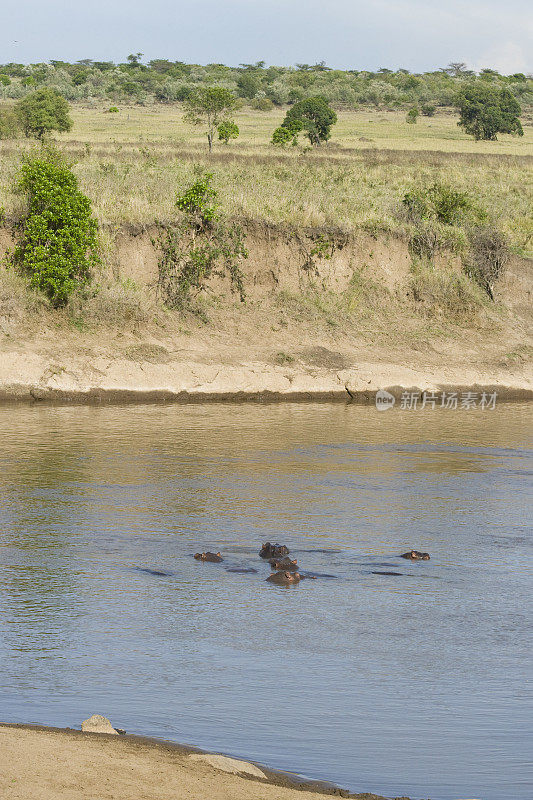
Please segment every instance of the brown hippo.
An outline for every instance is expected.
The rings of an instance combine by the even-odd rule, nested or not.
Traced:
[[[223,559],[220,552],[216,553],[216,554],[208,551],[201,553],[196,553],[194,556],[195,559],[204,562],[219,563],[223,561]]]
[[[269,559],[272,558],[279,558],[288,554],[290,550],[285,545],[273,544],[267,542],[263,544],[259,554],[261,558]]]
[[[285,570],[294,572],[298,571],[298,566],[297,559],[291,560],[286,556],[281,559],[269,559],[269,563],[272,569],[276,571]]]
[[[277,585],[287,586],[299,583],[301,577],[298,572],[283,571],[279,571],[269,576],[266,580]]]
[[[412,550],[408,552],[401,555],[402,558],[413,560],[430,560],[430,554],[421,552]]]

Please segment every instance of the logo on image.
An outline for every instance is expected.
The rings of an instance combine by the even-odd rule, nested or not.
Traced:
[[[376,393],[375,403],[376,401],[376,407],[378,411],[385,411],[393,407],[395,403],[395,396],[385,390],[378,390]]]

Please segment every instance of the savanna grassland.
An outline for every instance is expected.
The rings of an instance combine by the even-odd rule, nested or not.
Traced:
[[[339,110],[330,141],[318,147],[274,147],[269,140],[286,112],[280,108],[264,111],[241,109],[234,115],[241,135],[227,145],[217,142],[209,155],[204,128],[185,123],[182,104],[122,105],[112,114],[108,103],[71,105],[72,131],[53,136],[60,151],[66,155],[98,222],[103,271],[81,293],[75,293],[65,308],[52,310],[36,292],[28,292],[22,277],[5,270],[0,277],[0,329],[4,335],[4,357],[0,351],[1,386],[21,385],[20,394],[64,392],[70,397],[90,390],[156,392],[170,386],[172,392],[323,392],[344,391],[335,369],[364,364],[366,379],[354,378],[356,387],[437,384],[533,386],[527,367],[533,350],[526,306],[533,241],[533,127],[526,113],[522,118],[524,137],[500,135],[497,141],[476,142],[457,127],[457,116],[446,109],[408,125],[404,110]],[[172,225],[179,217],[175,199],[203,173],[210,171],[222,219],[244,225],[250,257],[243,265],[246,303],[216,283],[196,297],[193,314],[165,307],[156,291],[157,260],[152,239],[156,223]],[[467,228],[453,224],[439,226],[439,254],[434,261],[411,257],[409,225],[401,203],[406,193],[438,183],[467,194],[473,207],[484,211],[487,226],[502,233],[515,260],[512,282],[493,301],[461,265],[469,246]],[[20,216],[25,200],[14,188],[23,153],[41,146],[23,138],[0,140],[0,205],[4,210],[6,232]],[[333,254],[308,259],[317,237]]]
[[[218,142],[209,157],[204,130],[184,123],[182,106],[121,106],[118,113],[107,113],[108,106],[88,107],[72,106],[73,130],[55,137],[62,150],[71,157],[82,189],[92,201],[97,220],[103,225],[146,225],[174,219],[176,193],[193,180],[195,167],[201,166],[212,172],[224,215],[284,224],[294,227],[333,227],[345,230],[396,231],[402,226],[396,211],[404,192],[439,181],[466,192],[500,225],[515,253],[533,253],[533,226],[531,212],[533,164],[533,125],[525,118],[523,138],[502,135],[497,142],[476,142],[458,128],[456,115],[440,112],[433,118],[421,117],[416,125],[406,124],[404,111],[340,111],[329,142],[319,148],[294,147],[276,148],[269,143],[272,132],[284,116],[279,109],[267,112],[244,110],[235,115],[240,131],[239,139],[227,145]],[[30,146],[25,140],[0,141],[0,204],[10,216],[20,202],[11,189],[22,151]]]

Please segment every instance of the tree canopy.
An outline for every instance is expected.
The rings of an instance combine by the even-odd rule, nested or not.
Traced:
[[[310,141],[313,145],[319,145],[330,138],[332,125],[337,122],[337,114],[329,106],[327,102],[322,96],[308,98],[295,103],[289,110],[286,115],[281,127],[286,128],[291,131],[304,130]]]
[[[68,131],[72,128],[73,122],[69,115],[69,105],[65,98],[55,89],[44,87],[33,92],[22,99],[16,104],[16,112],[23,130],[26,136],[42,139],[48,133],[54,131],[61,132]]]
[[[457,95],[457,106],[460,113],[460,118],[458,125],[477,140],[497,140],[497,133],[505,133],[523,136],[523,131],[519,118],[521,111],[520,104],[507,88],[500,89],[487,83],[476,82],[465,86]]]

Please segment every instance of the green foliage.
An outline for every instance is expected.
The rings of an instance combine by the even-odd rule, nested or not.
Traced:
[[[116,106],[112,106],[108,108],[108,113],[119,113],[119,108]]]
[[[432,117],[435,115],[436,111],[436,107],[434,104],[430,103],[423,103],[421,106],[421,111],[422,115],[428,117]]]
[[[213,177],[212,173],[204,173],[200,178],[181,195],[178,195],[176,202],[176,207],[181,211],[188,215],[190,221],[197,228],[204,229],[215,220],[217,204],[216,203],[217,191],[211,187],[211,182]]]
[[[402,201],[404,207],[411,221],[426,220],[435,220],[446,225],[454,225],[469,217],[479,221],[485,218],[485,214],[477,208],[467,193],[458,191],[449,186],[439,183],[435,183],[428,188],[417,189],[405,194]]]
[[[407,123],[412,124],[416,124],[419,115],[419,111],[417,107],[411,107],[407,113],[406,118]]]
[[[258,97],[252,100],[250,104],[251,108],[255,110],[266,112],[272,110],[274,107],[274,103],[269,97],[265,96],[263,97]]]
[[[18,115],[13,107],[4,107],[0,109],[0,140],[5,139],[12,139],[18,136],[20,132],[20,121]]]
[[[185,120],[195,125],[206,124],[209,150],[211,153],[215,129],[223,121],[232,121],[231,113],[235,108],[236,99],[232,92],[222,86],[201,86],[191,94],[185,102],[186,107]]]
[[[238,77],[237,82],[238,96],[247,99],[253,99],[259,90],[261,85],[258,77],[251,72],[245,72]]]
[[[17,103],[16,110],[19,117],[23,131],[27,137],[35,137],[42,140],[45,135],[53,131],[62,132],[71,130],[73,124],[69,114],[69,107],[67,101],[57,90],[49,88],[42,88],[28,95]]]
[[[217,213],[216,192],[211,186],[212,175],[207,173],[202,176],[177,199],[176,204],[184,216],[183,221],[172,227],[160,226],[159,238],[154,243],[161,251],[158,267],[158,292],[168,306],[200,313],[199,308],[195,301],[199,294],[206,290],[209,279],[213,277],[229,277],[231,290],[238,293],[242,302],[245,298],[244,277],[240,267],[241,260],[249,255],[245,247],[245,236],[240,226],[223,222]]]
[[[0,85],[7,86],[11,85],[11,80],[8,76],[4,74],[0,74]]]
[[[477,140],[496,140],[499,132],[523,136],[523,130],[519,119],[521,108],[518,102],[508,89],[504,88],[500,89],[488,83],[472,82],[461,90],[457,96],[456,104],[460,113],[460,118],[458,125]]]
[[[31,156],[24,162],[20,171],[17,187],[27,198],[27,210],[20,224],[21,237],[13,252],[13,262],[20,271],[30,277],[31,286],[43,291],[55,306],[64,305],[73,291],[87,282],[91,271],[99,262],[97,251],[97,224],[91,213],[91,202],[78,189],[76,177],[55,151],[45,150],[37,156]]]
[[[75,63],[52,61],[46,65],[7,64],[0,67],[0,74],[11,81],[2,93],[15,100],[43,84],[56,88],[71,100],[82,100],[89,96],[103,99],[114,96],[142,101],[146,98],[167,103],[182,102],[199,87],[217,84],[225,87],[235,95],[253,103],[264,100],[263,93],[278,107],[321,95],[333,108],[353,108],[370,104],[379,107],[407,109],[415,104],[429,103],[440,107],[453,105],[456,93],[476,76],[460,62],[439,70],[413,75],[404,69],[393,70],[382,68],[374,72],[370,70],[330,70],[325,66],[302,65],[296,70],[291,67],[267,67],[260,62],[233,67],[220,64],[194,65],[166,59],[153,59],[146,66],[140,60],[117,64],[83,59]],[[531,107],[533,103],[533,78],[522,73],[505,76],[486,69],[480,73],[478,82],[490,87],[506,88],[516,97],[520,97],[522,105]]]
[[[305,131],[312,145],[319,145],[330,138],[332,125],[337,122],[337,115],[329,106],[326,100],[320,96],[302,100],[294,104],[287,113],[281,126],[292,130],[296,128]]]
[[[230,139],[236,139],[239,135],[239,128],[234,122],[229,120],[225,120],[219,124],[217,129],[219,134],[218,138],[226,144],[228,144]]]
[[[287,127],[281,126],[274,130],[271,140],[272,144],[283,147],[290,143],[295,141],[297,134],[293,133]]]

